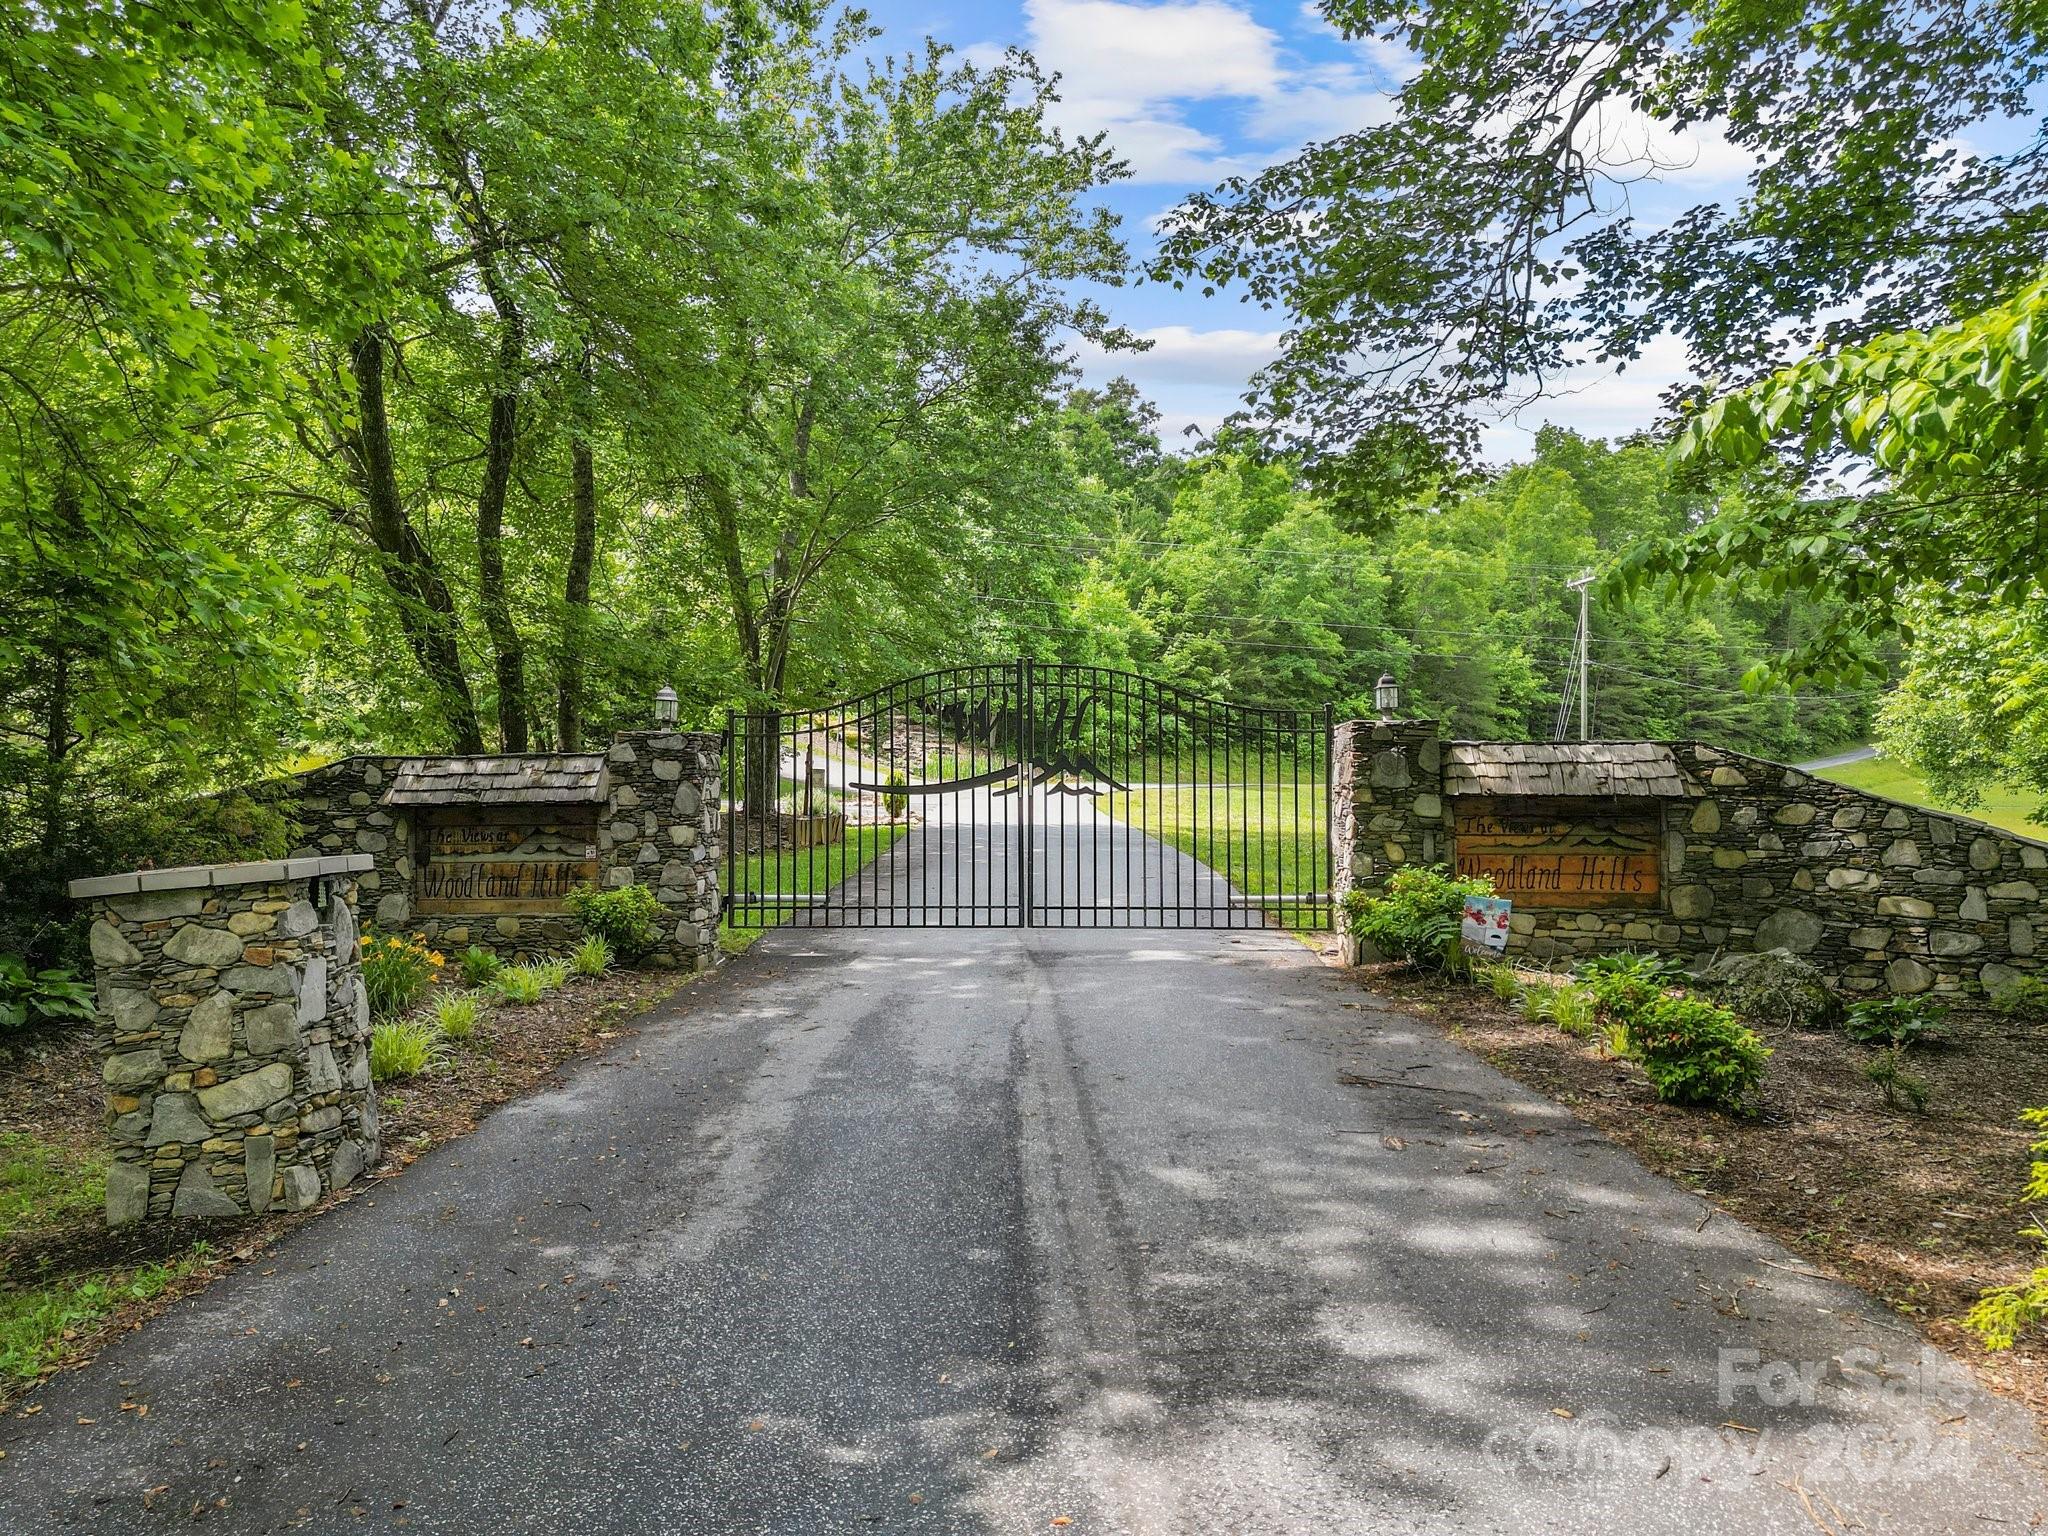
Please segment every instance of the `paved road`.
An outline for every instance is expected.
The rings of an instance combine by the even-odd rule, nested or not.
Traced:
[[[1991,1397],[1850,1291],[1801,1276],[1795,1258],[1649,1175],[1559,1109],[1510,1084],[1428,1028],[1386,1011],[1280,934],[902,931],[777,933],[557,1088],[510,1107],[38,1394],[43,1413],[0,1423],[0,1531],[200,1529],[789,1536],[818,1532],[1075,1533],[1802,1532],[1915,1532],[1985,1532],[2048,1514],[2039,1443],[2022,1412]],[[1836,1363],[1806,1402],[1795,1370]],[[1345,1069],[1398,1086],[1340,1086]]]
[[[1864,745],[1844,752],[1794,765],[1802,771],[1815,772],[1846,766],[1872,759],[1878,755],[1875,746]]]

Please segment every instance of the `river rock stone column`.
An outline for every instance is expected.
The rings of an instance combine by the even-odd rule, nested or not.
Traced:
[[[665,910],[661,941],[641,963],[703,972],[716,963],[722,850],[719,806],[722,737],[709,732],[649,731],[618,734],[608,753],[609,792],[600,844],[606,886],[618,887],[637,882],[652,887]]]
[[[1443,796],[1443,746],[1437,722],[1381,719],[1343,722],[1336,727],[1333,758],[1337,896],[1353,889],[1378,889],[1389,873],[1404,866],[1448,863],[1452,857]]]
[[[356,910],[359,876],[373,865],[365,853],[146,871],[74,881],[70,894],[89,905],[112,1164],[107,1179],[106,1216],[113,1227],[166,1218],[227,1218],[279,1208],[300,1209],[353,1181],[378,1156],[378,1124],[368,1062],[369,1010],[361,975]]]

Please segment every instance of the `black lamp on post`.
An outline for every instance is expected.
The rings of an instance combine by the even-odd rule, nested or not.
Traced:
[[[1377,682],[1375,689],[1375,704],[1382,718],[1390,721],[1396,717],[1401,703],[1401,692],[1399,684],[1391,673],[1384,673]]]
[[[665,685],[655,694],[653,716],[655,725],[659,728],[671,727],[677,722],[679,703],[678,696],[672,687]]]

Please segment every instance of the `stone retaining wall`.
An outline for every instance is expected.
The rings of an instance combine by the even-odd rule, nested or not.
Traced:
[[[1655,907],[1519,905],[1511,917],[1510,950],[1545,960],[1633,947],[1652,948],[1701,966],[1723,952],[1787,948],[1810,959],[1844,992],[1982,996],[2018,975],[2043,970],[2048,929],[2048,845],[1967,818],[1897,803],[1812,777],[1792,768],[1694,741],[1667,744],[1683,780],[1683,794],[1626,803],[1661,818],[1660,891]],[[1444,793],[1445,744],[1430,722],[1362,721],[1340,726],[1335,771],[1339,890],[1375,888],[1395,867],[1453,862],[1455,801]],[[1622,803],[1588,798],[1581,813],[1595,822]]]
[[[700,971],[715,963],[720,871],[719,805],[722,738],[713,732],[656,731],[620,733],[607,753],[608,794],[598,811],[597,842],[600,881],[614,887],[637,882],[654,889],[666,910],[661,943],[640,963]],[[282,806],[302,827],[301,855],[363,853],[373,862],[362,878],[366,907],[378,929],[418,933],[443,950],[456,951],[473,944],[512,956],[562,952],[580,940],[583,930],[566,912],[492,915],[419,913],[414,905],[420,850],[414,812],[382,806],[380,799],[405,757],[356,755],[308,772],[273,790]]]
[[[147,871],[75,881],[70,893],[88,906],[112,1161],[107,1178],[106,1213],[110,1226],[171,1217],[222,1218],[280,1208],[299,1209],[353,1181],[378,1156],[378,1121],[368,1062],[369,1008],[361,977],[356,910],[359,878],[371,869],[368,855],[356,855]]]

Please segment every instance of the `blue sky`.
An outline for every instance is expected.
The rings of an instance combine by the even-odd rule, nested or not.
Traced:
[[[1134,174],[1105,193],[1140,261],[1154,243],[1149,223],[1188,193],[1285,157],[1305,142],[1351,130],[1383,117],[1408,63],[1397,47],[1347,42],[1300,0],[987,0],[940,6],[924,0],[883,0],[869,7],[886,51],[901,53],[929,35],[983,61],[1015,44],[1063,77],[1060,126],[1084,132],[1105,131]],[[1123,372],[1161,407],[1169,440],[1190,422],[1208,428],[1234,409],[1248,374],[1273,355],[1286,318],[1226,294],[1208,299],[1164,285],[1142,284],[1102,294],[1113,318],[1155,341],[1147,354],[1081,359],[1092,382]],[[1651,423],[1660,390],[1686,373],[1683,351],[1668,343],[1653,347],[1621,376],[1603,368],[1573,375],[1563,393],[1487,430],[1486,456],[1501,461],[1526,451],[1535,428],[1550,420],[1596,436],[1613,436]],[[1646,122],[1616,119],[1598,130],[1611,155],[1646,152],[1667,168],[1630,189],[1637,217],[1652,221],[1704,199],[1738,190],[1747,161],[1711,133],[1677,139]]]

